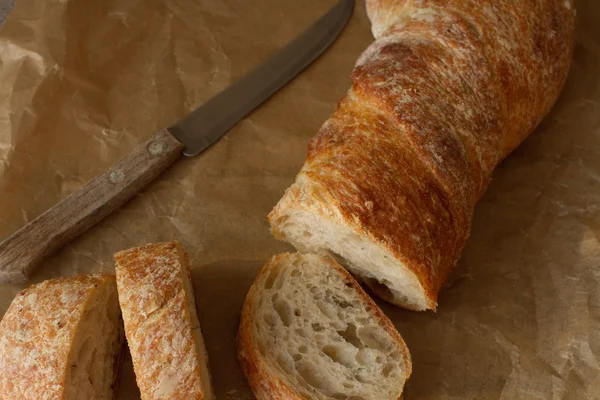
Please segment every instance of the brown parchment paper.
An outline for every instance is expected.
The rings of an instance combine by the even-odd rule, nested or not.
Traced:
[[[381,304],[406,340],[413,357],[414,371],[406,389],[405,399],[600,399],[600,1],[582,0],[578,2],[578,40],[570,78],[560,100],[536,132],[498,168],[488,192],[477,207],[471,239],[458,266],[441,293],[438,313],[413,313]],[[306,0],[295,2],[268,0],[20,0],[0,33],[0,241],[118,160],[138,144],[227,86],[307,27],[335,3],[331,0]],[[180,160],[159,179],[113,215],[51,257],[27,285],[0,285],[0,314],[6,310],[17,291],[43,279],[92,271],[113,271],[112,254],[121,249],[154,241],[179,239],[191,255],[199,311],[218,399],[253,399],[235,359],[235,337],[241,304],[257,270],[275,253],[292,249],[270,237],[266,217],[305,160],[306,145],[347,89],[352,65],[371,39],[363,2],[359,2],[350,24],[332,48],[300,76],[233,129],[220,142],[198,157]],[[139,399],[129,359],[123,369],[118,399]]]

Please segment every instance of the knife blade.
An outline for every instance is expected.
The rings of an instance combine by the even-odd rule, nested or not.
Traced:
[[[178,140],[185,144],[184,155],[191,156],[198,154],[215,142],[227,131],[241,119],[277,91],[311,63],[331,45],[343,29],[351,15],[354,7],[354,0],[342,0],[308,29],[285,47],[270,57],[240,80],[217,95],[168,129]]]
[[[114,211],[157,177],[183,154],[189,156],[197,155],[213,144],[240,120],[266,100],[308,66],[331,45],[343,30],[354,10],[354,0],[340,0],[335,6],[293,41],[278,51],[241,79],[168,128],[162,129],[146,142],[136,148],[113,167],[97,176],[84,186],[36,218],[0,244],[0,282],[23,282],[46,257]]]

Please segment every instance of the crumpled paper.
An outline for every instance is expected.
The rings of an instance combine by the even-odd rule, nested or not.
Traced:
[[[406,390],[405,399],[600,399],[600,23],[600,2],[583,0],[578,3],[578,39],[570,78],[555,108],[531,137],[498,167],[487,193],[477,207],[472,234],[459,265],[440,294],[438,312],[415,313],[381,304],[406,340],[415,368]],[[0,241],[111,165],[160,128],[168,125],[230,84],[305,29],[336,1],[223,0],[19,0],[0,34]],[[240,306],[257,271],[273,254],[292,249],[270,237],[266,216],[302,165],[307,144],[350,85],[349,75],[358,56],[372,39],[363,1],[359,3],[350,24],[336,43],[306,71],[234,128],[222,140],[198,157],[180,160],[159,179],[114,214],[52,256],[26,285],[0,285],[0,313],[6,310],[15,294],[29,284],[53,277],[96,271],[113,271],[113,252],[152,241],[179,239],[190,254],[200,318],[207,345],[217,399],[253,399],[235,358],[235,342]],[[130,359],[123,367],[118,399],[139,399]]]

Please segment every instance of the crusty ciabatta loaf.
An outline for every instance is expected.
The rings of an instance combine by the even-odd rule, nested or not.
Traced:
[[[312,254],[295,253],[275,256],[261,271],[250,289],[243,307],[238,337],[238,349],[241,366],[258,400],[308,400],[312,399],[363,400],[396,400],[400,398],[406,381],[411,373],[410,355],[402,338],[389,320],[347,271],[332,259]]]
[[[0,324],[0,399],[5,400],[108,400],[114,398],[114,390],[123,347],[124,335],[114,276],[103,274],[88,274],[42,282],[20,292],[13,301]]]
[[[495,166],[526,138],[547,113],[559,94],[568,74],[574,42],[574,0],[367,0],[367,8],[376,40],[361,56],[352,75],[352,87],[335,112],[310,143],[306,161],[295,181],[269,216],[273,234],[302,250],[333,255],[376,293],[392,303],[414,310],[436,309],[439,290],[457,261],[469,235],[475,204],[485,191]]]
[[[115,253],[118,292],[120,304],[122,309],[126,335],[132,358],[137,382],[143,400],[209,400],[214,399],[209,371],[207,355],[197,314],[189,264],[186,255],[176,241],[152,244]]]

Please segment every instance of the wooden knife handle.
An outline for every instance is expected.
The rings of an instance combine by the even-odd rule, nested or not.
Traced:
[[[173,137],[167,130],[163,129],[154,135],[150,140],[134,149],[132,153],[122,159],[112,168],[97,176],[83,187],[42,214],[0,244],[0,282],[23,282],[43,259],[69,241],[101,220],[123,204],[173,163],[180,155],[184,145]]]

